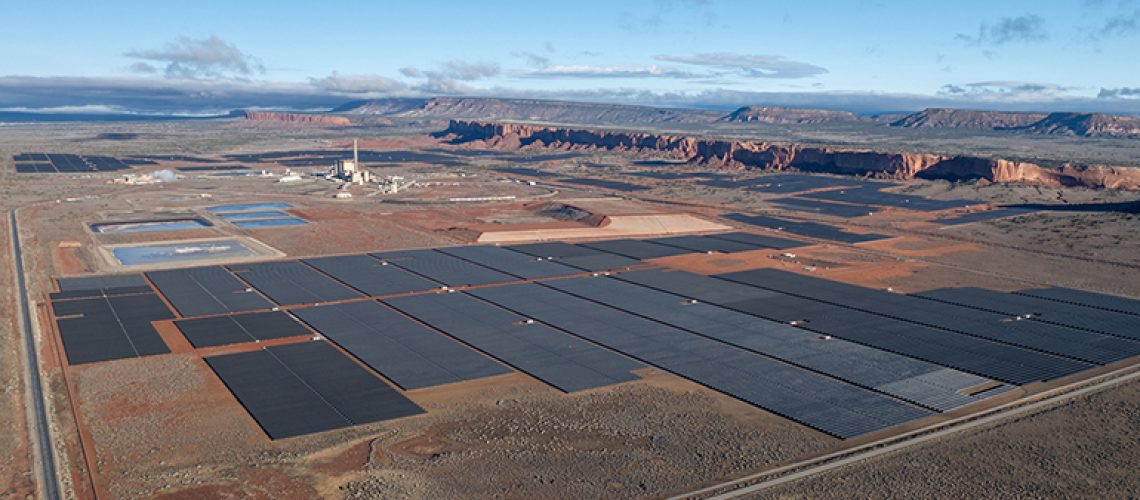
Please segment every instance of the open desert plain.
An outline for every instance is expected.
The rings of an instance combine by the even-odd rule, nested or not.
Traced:
[[[77,5],[62,14],[37,6],[3,8],[30,26],[51,18],[62,31],[133,21],[137,40],[95,32],[92,41],[32,40],[27,27],[10,34],[12,74],[0,77],[0,194],[3,285],[0,289],[0,498],[54,499],[565,498],[1140,498],[1140,101],[1134,71],[1125,67],[1140,14],[1131,3],[1091,2],[1065,8],[1022,2],[929,8],[894,2],[862,8],[821,1],[761,14],[757,6],[710,2],[642,2],[612,19],[582,21],[579,5],[567,6],[565,24],[537,31],[533,6],[502,4],[498,18],[481,9],[343,5],[335,18],[300,4],[235,8],[248,15],[324,27],[310,32],[233,25],[198,9],[115,2],[104,11]],[[944,19],[948,25],[911,44],[907,33],[845,32],[839,18],[866,24]],[[32,55],[66,51],[75,76]],[[785,20],[769,34],[744,21],[760,14]],[[358,24],[386,18],[392,33],[365,33]],[[491,40],[460,41],[492,25]],[[721,36],[740,22],[752,28],[735,38]],[[810,28],[834,34],[789,41]],[[920,66],[938,80],[900,69]],[[1020,81],[1016,71],[1052,82]]]

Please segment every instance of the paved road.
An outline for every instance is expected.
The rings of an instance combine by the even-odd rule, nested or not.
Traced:
[[[1108,389],[1140,378],[1140,371],[1135,371],[1133,366],[1128,366],[1107,374],[1099,382],[1082,386],[1089,381],[1076,382],[1066,387],[1081,387],[1073,390],[1062,388],[1054,389],[1059,392],[1026,405],[1015,401],[992,410],[983,417],[966,416],[956,419],[960,422],[932,432],[924,433],[917,431],[910,437],[884,439],[881,444],[873,443],[862,446],[860,452],[843,451],[818,459],[814,459],[711,486],[672,498],[672,500],[703,498],[711,500],[725,500],[753,495],[770,488],[802,479],[947,436],[973,428],[1024,415],[1036,413],[1073,399]],[[767,476],[775,476],[770,479],[763,479]],[[938,423],[935,427],[946,425]]]
[[[24,364],[35,418],[30,423],[30,437],[36,452],[35,462],[40,466],[40,497],[49,500],[56,500],[60,498],[54,455],[40,374],[37,348],[34,338],[30,307],[27,300],[28,295],[17,225],[17,211],[13,209],[10,213],[10,224],[14,266],[16,271],[16,296],[21,310],[19,326],[24,335],[26,360]]]

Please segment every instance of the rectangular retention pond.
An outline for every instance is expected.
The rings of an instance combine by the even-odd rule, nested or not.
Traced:
[[[217,240],[185,242],[137,246],[121,246],[112,249],[112,254],[121,264],[131,266],[186,262],[242,257],[256,256],[257,252],[237,240],[230,239],[226,240]]]
[[[94,223],[90,225],[93,232],[100,233],[115,233],[138,232],[159,231],[192,229],[208,227],[212,226],[209,222],[199,218],[186,218],[184,219],[176,219],[145,221],[111,222],[99,223]]]

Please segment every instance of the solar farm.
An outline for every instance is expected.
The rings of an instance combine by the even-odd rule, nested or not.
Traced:
[[[960,287],[902,295],[774,269],[761,269],[708,276],[668,267],[668,259],[689,255],[775,252],[807,246],[809,242],[755,233],[740,232],[709,235],[599,241],[580,244],[553,242],[500,246],[461,246],[163,270],[137,274],[60,279],[50,301],[68,364],[74,366],[184,351],[200,356],[267,437],[275,440],[421,415],[429,410],[416,403],[417,390],[519,372],[561,393],[589,391],[639,380],[646,369],[656,369],[836,438],[851,439],[904,428],[1001,396],[1026,385],[1057,380],[1140,355],[1140,302],[1065,289],[1030,289],[1009,293]]]
[[[67,484],[79,498],[155,497],[390,498],[622,498],[707,497],[731,490],[723,481],[764,482],[839,462],[850,468],[814,476],[812,492],[860,481],[849,496],[940,478],[950,469],[971,474],[946,476],[979,488],[1025,471],[1054,484],[1069,476],[1038,473],[1062,467],[1106,484],[1129,463],[1140,346],[1140,260],[1126,250],[1140,232],[1105,230],[1135,223],[1127,214],[1072,211],[1102,199],[1124,205],[1124,194],[1064,189],[1068,212],[1054,208],[1060,190],[922,180],[737,170],[630,151],[466,148],[426,135],[363,139],[359,157],[374,179],[400,179],[400,193],[329,178],[329,163],[352,159],[352,138],[365,129],[295,133],[294,141],[271,141],[265,127],[224,131],[243,147],[204,145],[175,130],[138,144],[85,142],[92,134],[75,131],[76,141],[13,146],[10,174],[19,196],[51,192],[50,199],[20,208],[16,218],[28,276],[28,299],[58,455],[74,470]],[[84,164],[93,157],[118,158],[132,171],[29,172],[27,165],[52,162],[14,151],[67,151]],[[153,185],[118,182],[159,169],[177,174]],[[865,482],[868,477],[890,477],[885,486]]]
[[[83,156],[72,154],[42,153],[21,153],[13,157],[17,173],[71,173],[94,172],[112,172],[130,169],[131,164],[121,159],[108,156]]]

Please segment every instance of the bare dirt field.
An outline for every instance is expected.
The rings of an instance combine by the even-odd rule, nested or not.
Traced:
[[[1109,391],[1078,399],[1047,411],[1009,421],[989,428],[973,430],[944,439],[795,482],[758,494],[754,498],[790,499],[861,498],[918,498],[935,496],[945,498],[1132,498],[1140,495],[1140,477],[1136,473],[1136,464],[1140,463],[1139,432],[1136,425],[1140,420],[1140,384],[1133,382]]]
[[[450,496],[459,490],[473,496],[596,498],[602,496],[643,496],[675,489],[708,477],[727,477],[836,446],[838,441],[667,375],[649,372],[645,381],[566,396],[523,377],[511,376],[486,383],[408,393],[431,409],[427,415],[277,442],[269,441],[202,362],[192,355],[170,355],[94,365],[74,370],[81,399],[80,409],[90,429],[102,478],[115,498],[144,498],[161,493],[172,498],[189,498],[206,493],[300,498],[318,495],[373,498]]]

